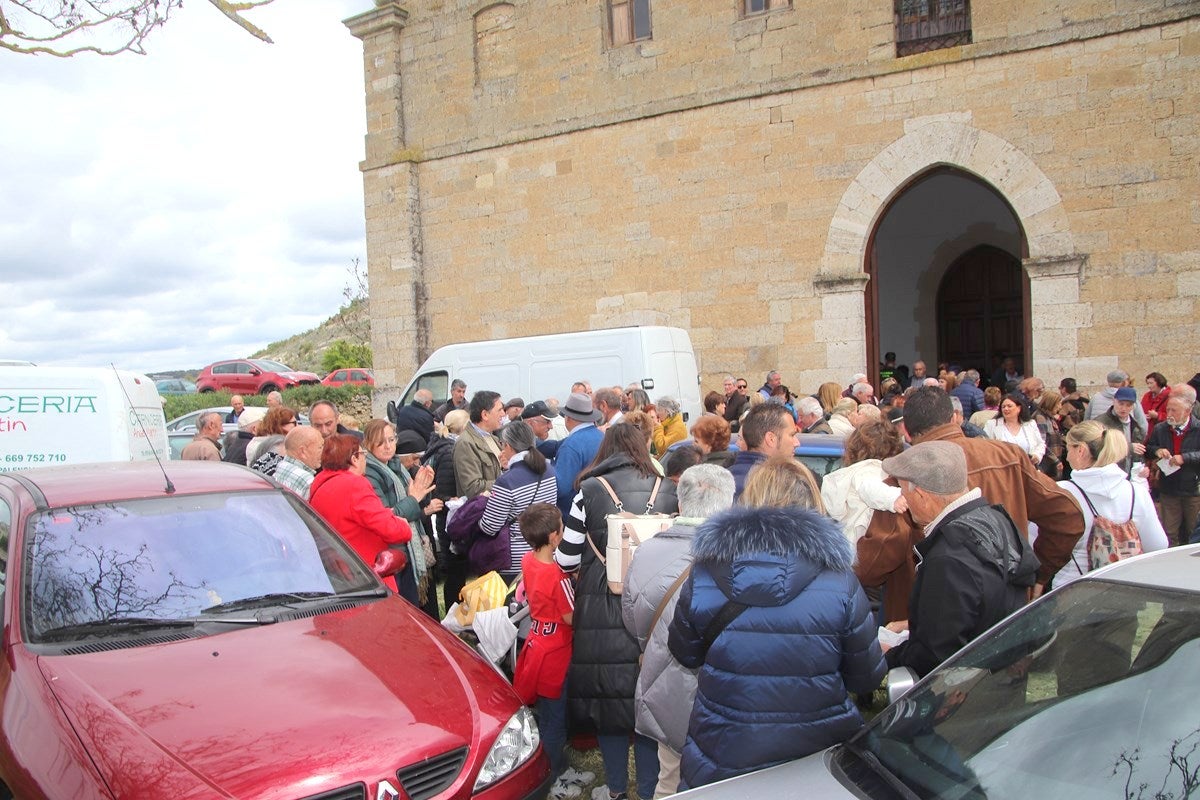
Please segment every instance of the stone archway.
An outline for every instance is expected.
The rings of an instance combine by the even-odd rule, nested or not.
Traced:
[[[1075,374],[1078,367],[1077,330],[1091,325],[1091,304],[1080,302],[1080,283],[1086,256],[1076,252],[1065,208],[1052,182],[1024,152],[1004,139],[973,126],[970,111],[906,120],[905,135],[885,148],[862,169],[846,189],[829,226],[823,258],[813,285],[822,302],[822,318],[839,321],[840,325],[818,325],[818,346],[824,345],[828,364],[858,364],[864,372],[870,366],[864,293],[867,281],[865,266],[871,235],[892,199],[918,175],[938,166],[954,167],[974,175],[994,187],[1010,204],[1025,232],[1028,254],[1022,263],[1030,279],[1030,318],[1032,330],[1032,355],[1036,370],[1049,374]],[[856,331],[858,338],[846,339],[847,331]]]

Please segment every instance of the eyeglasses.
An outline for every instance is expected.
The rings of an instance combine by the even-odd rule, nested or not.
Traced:
[[[365,457],[366,453],[366,451],[362,450],[358,450],[352,455],[352,459],[354,457]]]
[[[740,390],[749,388],[747,384],[738,384],[736,388]]]

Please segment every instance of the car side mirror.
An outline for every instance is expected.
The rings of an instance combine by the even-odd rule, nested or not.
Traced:
[[[260,369],[251,367],[249,374],[253,376],[257,376],[262,374],[261,370]]]
[[[908,667],[903,666],[890,669],[887,675],[888,704],[894,703],[910,691],[919,679],[915,672]]]
[[[407,564],[407,559],[404,551],[386,548],[377,555],[372,569],[378,577],[383,578],[390,577],[403,570]]]

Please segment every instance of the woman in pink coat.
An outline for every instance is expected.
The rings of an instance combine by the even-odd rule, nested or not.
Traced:
[[[350,434],[335,434],[326,439],[322,453],[321,470],[314,478],[309,494],[309,503],[370,566],[374,563],[378,553],[392,545],[407,543],[413,535],[408,523],[384,506],[364,476],[366,469],[366,454],[359,439]],[[393,575],[383,580],[394,591],[399,591]]]

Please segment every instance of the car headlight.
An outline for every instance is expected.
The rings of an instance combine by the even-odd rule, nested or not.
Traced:
[[[474,785],[473,793],[503,778],[534,755],[540,742],[540,736],[532,710],[527,707],[523,707],[512,716],[498,735],[485,760]]]

